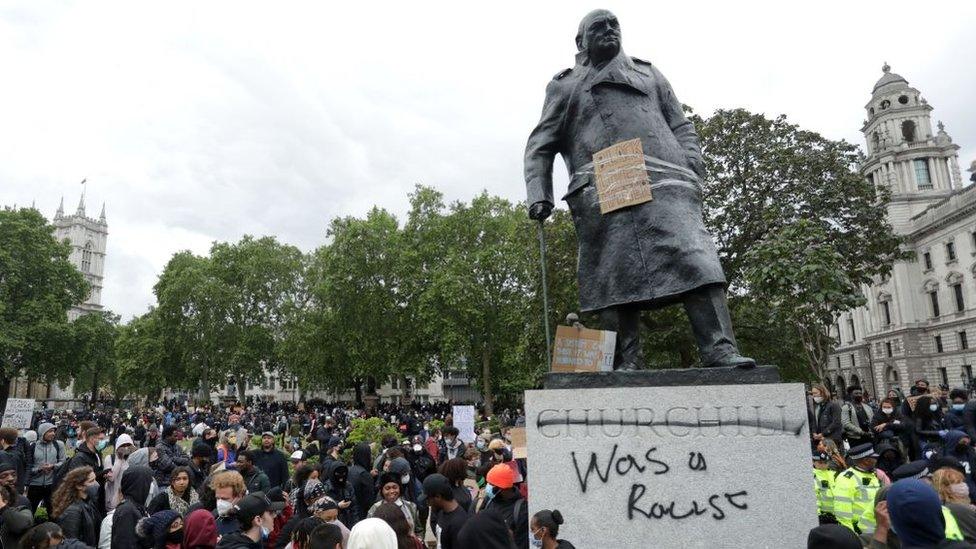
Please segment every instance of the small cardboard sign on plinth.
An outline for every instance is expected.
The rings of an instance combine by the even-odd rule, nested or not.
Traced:
[[[645,166],[644,153],[641,140],[637,138],[612,145],[595,153],[593,159],[595,182],[601,214],[605,214],[626,207],[651,201],[652,197],[650,182]]]
[[[608,371],[612,370],[616,336],[616,332],[589,329],[578,326],[557,326],[553,352],[552,367],[552,372],[575,372]]]

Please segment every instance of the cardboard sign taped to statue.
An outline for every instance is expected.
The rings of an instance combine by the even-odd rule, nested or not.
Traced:
[[[616,338],[616,332],[588,329],[581,326],[557,326],[553,351],[552,372],[571,372],[612,371],[613,363]]]
[[[651,201],[653,196],[645,164],[643,147],[640,138],[618,143],[597,152],[593,155],[593,165],[595,182],[601,214],[605,214],[619,209]]]

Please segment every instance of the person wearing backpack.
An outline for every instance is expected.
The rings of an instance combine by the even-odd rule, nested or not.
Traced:
[[[53,492],[55,472],[66,462],[66,448],[64,442],[55,439],[56,427],[51,423],[44,422],[39,425],[38,430],[39,439],[29,446],[27,454],[28,468],[27,496],[30,501],[32,509],[36,509],[41,501],[49,512],[52,508],[51,496]]]

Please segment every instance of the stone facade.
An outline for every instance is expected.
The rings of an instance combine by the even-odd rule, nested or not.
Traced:
[[[861,127],[867,141],[867,154],[860,171],[877,185],[891,190],[888,219],[895,232],[905,238],[907,247],[917,255],[915,260],[895,263],[889,277],[864,288],[867,305],[839,318],[833,334],[839,342],[828,364],[829,381],[839,391],[858,384],[878,395],[896,387],[906,390],[916,378],[952,387],[968,385],[972,378],[972,365],[976,364],[976,289],[976,185],[963,187],[957,149],[940,121],[933,132],[930,116],[932,108],[919,92],[886,64],[881,79],[875,84],[870,102],[865,106],[868,118]]]

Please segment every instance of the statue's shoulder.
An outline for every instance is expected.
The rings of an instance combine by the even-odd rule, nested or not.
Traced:
[[[571,68],[567,68],[554,75],[553,80],[561,80],[572,73],[573,69]]]
[[[632,61],[637,64],[648,66],[653,66],[651,62],[635,57],[631,57]]]

